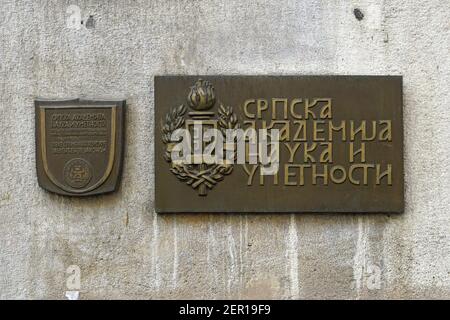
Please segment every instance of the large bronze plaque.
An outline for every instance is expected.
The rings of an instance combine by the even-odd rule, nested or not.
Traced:
[[[156,211],[160,213],[207,212],[270,212],[274,213],[291,212],[361,212],[404,212],[402,97],[402,76],[156,76],[155,81],[155,187]],[[182,139],[174,139],[174,132],[180,128],[190,132],[196,123],[224,132],[228,129],[253,129],[258,132],[265,129],[279,129],[279,164],[275,175],[261,175],[261,163],[250,163],[247,159],[252,152],[246,149],[246,163],[207,163],[204,157],[188,163],[173,161],[172,154]],[[225,149],[234,149],[225,143]]]
[[[118,186],[122,169],[125,101],[96,101],[75,99],[63,101],[49,101],[39,100],[35,101],[36,119],[36,153],[37,173],[39,184],[42,188],[61,195],[80,196],[95,195],[114,191]]]

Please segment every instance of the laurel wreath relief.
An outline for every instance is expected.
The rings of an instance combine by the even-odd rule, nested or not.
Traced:
[[[199,165],[186,164],[180,165],[172,163],[171,156],[171,151],[174,145],[180,141],[171,141],[171,134],[176,130],[184,127],[185,121],[186,106],[184,104],[173,108],[166,114],[165,121],[162,127],[162,140],[167,147],[164,156],[165,160],[172,164],[170,170],[177,178],[193,188],[198,189],[199,195],[206,196],[206,187],[212,189],[219,181],[223,180],[224,176],[229,175],[233,169],[233,164],[208,164],[204,163]],[[240,126],[236,115],[233,111],[232,107],[228,106],[224,106],[221,104],[218,109],[218,127],[221,132],[225,136],[226,129],[238,129]]]

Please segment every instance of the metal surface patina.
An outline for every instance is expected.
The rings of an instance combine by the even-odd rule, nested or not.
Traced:
[[[364,212],[404,212],[402,95],[402,76],[156,76],[155,81],[155,183],[156,211],[161,213],[194,212]],[[249,136],[244,135],[244,147],[240,149],[238,145],[243,142],[239,138],[228,140],[227,132],[238,130],[247,133],[252,129],[259,139],[254,150],[249,144]],[[263,173],[267,164],[260,160],[266,149],[277,154],[275,170],[271,174]],[[276,143],[263,148],[262,137],[271,131],[278,131]],[[213,151],[208,154],[219,155],[214,162],[206,161],[205,150]],[[182,149],[190,145],[194,151],[200,145],[204,152],[199,155],[194,152],[186,158],[191,149]],[[204,135],[208,128],[219,133],[207,140]],[[175,133],[183,129],[188,135],[180,136]],[[178,155],[184,156],[183,161],[173,159]],[[199,131],[202,139],[197,142]],[[202,131],[192,129],[200,126]],[[243,163],[241,151],[245,153]],[[223,153],[225,160],[219,161]],[[216,144],[223,139],[224,144]]]
[[[74,99],[76,100],[55,101],[35,100],[36,118],[36,160],[39,185],[48,191],[63,195],[78,196],[96,195],[115,191],[118,186],[122,169],[124,136],[125,101],[98,101]]]

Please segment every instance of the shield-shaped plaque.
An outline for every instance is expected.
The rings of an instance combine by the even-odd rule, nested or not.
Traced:
[[[95,195],[115,191],[118,185],[122,169],[124,132],[125,101],[97,101],[74,99],[76,100],[55,101],[35,100],[36,118],[36,156],[38,181],[41,187],[49,191],[63,195],[80,196]]]

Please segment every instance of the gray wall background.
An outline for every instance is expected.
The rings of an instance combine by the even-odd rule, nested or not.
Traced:
[[[52,1],[0,0],[0,298],[65,298],[68,265],[78,265],[81,270],[80,299],[143,298],[450,298],[450,176],[449,169],[450,111],[450,4],[446,1],[373,0],[285,1],[123,1]],[[336,74],[404,75],[404,93],[406,211],[403,215],[299,214],[264,215],[244,214],[155,215],[154,210],[153,139],[153,77],[157,74]],[[129,105],[126,155],[121,189],[116,194],[86,199],[72,199],[49,194],[38,187],[35,174],[33,101],[35,97],[57,98],[82,97],[105,98],[126,98]],[[71,4],[78,5],[84,20],[92,14],[89,28],[68,28],[66,8]],[[359,7],[365,17],[359,22],[352,11]]]

